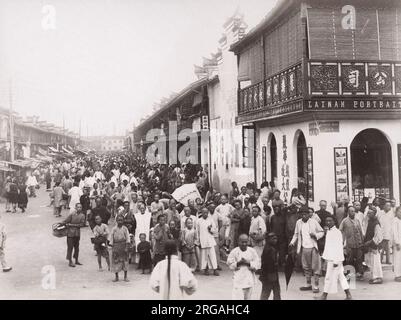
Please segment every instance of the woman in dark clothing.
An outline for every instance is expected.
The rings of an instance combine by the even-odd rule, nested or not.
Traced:
[[[9,195],[9,201],[11,204],[13,208],[13,213],[16,213],[16,209],[18,201],[18,187],[16,183],[16,178],[14,177],[11,182],[9,188],[10,188]]]
[[[18,206],[21,210],[23,214],[24,213],[26,208],[27,208],[28,198],[27,191],[26,193],[27,186],[23,180],[22,178],[21,178],[18,185],[19,192],[18,197]]]

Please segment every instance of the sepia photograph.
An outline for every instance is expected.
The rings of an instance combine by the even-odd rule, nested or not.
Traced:
[[[252,300],[397,300],[401,298],[401,0],[0,0],[0,300],[145,300],[148,316],[251,315]],[[169,308],[166,300],[179,300],[181,304]],[[194,303],[191,309],[182,302]]]

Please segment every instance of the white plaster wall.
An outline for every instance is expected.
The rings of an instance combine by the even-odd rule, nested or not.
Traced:
[[[242,126],[235,125],[235,118],[237,114],[237,59],[233,52],[228,51],[228,46],[222,50],[222,60],[218,67],[219,83],[209,84],[208,89],[210,113],[211,156],[211,161],[210,165],[211,171],[211,179],[214,186],[222,192],[229,192],[232,181],[236,181],[240,187],[248,182],[254,180],[254,168],[243,168],[242,147]],[[236,166],[235,151],[235,144],[238,144],[239,162],[239,167]],[[221,141],[223,137],[223,149]],[[216,169],[214,169],[214,163],[216,163]],[[228,162],[228,168],[225,166]]]

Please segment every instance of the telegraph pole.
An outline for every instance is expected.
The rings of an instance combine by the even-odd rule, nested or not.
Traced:
[[[13,162],[14,160],[14,135],[14,128],[13,109],[13,103],[12,84],[12,80],[10,77],[9,84],[9,115],[10,135],[10,161]]]

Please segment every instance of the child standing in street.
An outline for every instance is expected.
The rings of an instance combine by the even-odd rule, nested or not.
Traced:
[[[110,262],[108,249],[107,244],[108,237],[109,233],[107,224],[102,223],[102,219],[100,216],[96,216],[95,219],[96,225],[93,230],[94,236],[95,236],[94,241],[95,249],[97,253],[98,264],[99,266],[99,271],[103,271],[101,262],[101,258],[103,257],[107,260],[106,261],[108,267],[108,271],[110,271]]]
[[[0,222],[0,261],[3,271],[4,272],[8,272],[12,270],[12,268],[8,266],[5,259],[5,255],[4,251],[6,242],[7,235],[5,227],[5,225]]]
[[[197,266],[196,256],[195,251],[195,247],[197,243],[197,234],[194,228],[193,223],[193,219],[189,217],[185,221],[185,227],[183,231],[182,229],[181,236],[181,243],[182,261],[186,263],[193,273]]]
[[[138,269],[142,269],[142,274],[145,274],[145,269],[149,269],[151,273],[152,269],[152,265],[151,250],[151,245],[149,241],[146,241],[146,235],[142,232],[139,236],[140,242],[137,247],[137,249],[139,253],[140,258],[139,259]]]

